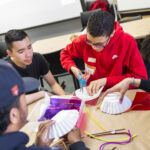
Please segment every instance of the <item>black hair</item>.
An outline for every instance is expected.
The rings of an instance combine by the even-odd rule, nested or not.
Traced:
[[[149,62],[150,58],[150,35],[149,35],[143,40],[140,51],[142,56],[144,60],[148,60]]]
[[[20,95],[15,101],[8,106],[7,106],[0,108],[0,136],[4,133],[10,123],[10,112],[12,108],[20,108]]]
[[[90,16],[90,17],[88,21],[87,27],[87,31],[90,35],[94,37],[103,36],[110,36],[114,29],[114,27],[115,21],[113,16],[109,13],[105,11],[98,11],[94,13]]]
[[[19,30],[15,29],[13,30],[9,30],[5,35],[5,40],[6,46],[8,50],[13,51],[11,50],[12,46],[12,42],[24,40],[23,39],[28,36],[26,32],[22,30]]]

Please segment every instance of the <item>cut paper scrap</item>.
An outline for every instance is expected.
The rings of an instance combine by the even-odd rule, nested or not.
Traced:
[[[79,111],[81,103],[81,100],[79,98],[75,97],[69,97],[71,98],[66,97],[52,96],[50,99],[50,100],[49,104],[50,102],[49,108],[46,109],[45,112],[42,117],[40,117],[39,121],[49,120],[55,115],[62,110],[68,110],[75,109]]]
[[[50,126],[50,130],[49,137],[51,139],[58,139],[58,138],[63,136],[72,130],[75,126],[79,117],[79,112],[76,110],[62,110],[53,117],[52,120],[56,121],[55,122],[54,124]]]
[[[132,110],[150,110],[150,93],[144,92],[137,92],[132,104],[132,107],[134,107]],[[135,105],[139,104],[137,105],[141,104],[141,106],[135,107],[134,108]]]
[[[109,95],[105,96],[100,108],[101,108],[101,112],[102,111],[109,114],[118,114],[122,113],[130,108],[132,104],[132,102],[128,97],[124,96],[123,99],[122,103],[119,102],[120,94],[119,92],[114,92],[116,93],[107,94]]]

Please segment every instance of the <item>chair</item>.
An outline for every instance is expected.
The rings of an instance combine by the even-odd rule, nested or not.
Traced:
[[[0,59],[1,59],[7,55],[6,51],[6,47],[5,42],[0,42]]]
[[[81,21],[82,27],[83,30],[87,25],[88,20],[90,16],[94,13],[98,11],[101,11],[100,7],[99,9],[97,9],[90,11],[85,11],[80,13],[80,14]]]
[[[79,88],[79,83],[75,76],[72,74],[71,74],[64,69],[62,67],[60,60],[60,54],[61,50],[59,51],[52,53],[44,55],[44,56],[50,65],[50,69],[56,81],[63,87],[61,88],[65,89],[66,85],[66,81],[65,80],[60,84],[59,82],[59,78],[61,78],[65,76],[68,77],[66,76],[70,75],[72,76],[72,80],[74,85],[75,90]],[[84,70],[84,64],[83,60],[76,59],[75,61],[78,67],[82,70]]]

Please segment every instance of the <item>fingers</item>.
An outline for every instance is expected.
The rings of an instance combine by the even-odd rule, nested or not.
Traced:
[[[101,86],[101,84],[99,84],[95,81],[93,81],[93,83],[92,81],[88,87],[88,94],[91,95],[96,94]]]
[[[112,92],[110,91],[112,90],[108,90],[104,92],[101,98],[102,98],[102,101],[106,95]]]
[[[83,78],[87,81],[90,77],[91,73],[90,75],[90,71],[89,73],[86,69],[85,71],[85,75],[84,73]]]

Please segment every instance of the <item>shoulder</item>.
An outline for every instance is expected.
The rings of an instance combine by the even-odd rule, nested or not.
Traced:
[[[33,53],[33,61],[38,61],[45,60],[44,56],[39,53]]]

